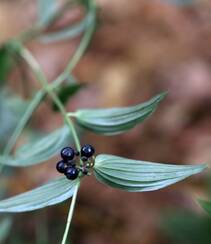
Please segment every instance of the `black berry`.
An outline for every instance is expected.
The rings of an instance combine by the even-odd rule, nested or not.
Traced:
[[[68,179],[73,180],[77,178],[79,173],[78,169],[74,167],[67,167],[65,170],[65,174]]]
[[[75,154],[74,149],[70,147],[66,147],[62,149],[61,152],[61,156],[65,161],[72,160],[74,158]]]
[[[84,157],[89,158],[93,156],[95,152],[95,150],[91,145],[87,144],[85,145],[81,148],[81,157]]]
[[[56,165],[56,168],[58,172],[63,173],[65,172],[66,166],[65,162],[63,160],[59,161]]]

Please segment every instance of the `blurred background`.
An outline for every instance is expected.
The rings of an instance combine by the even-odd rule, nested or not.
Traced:
[[[168,96],[161,104],[155,113],[141,125],[122,135],[107,137],[93,134],[89,132],[82,132],[81,139],[83,143],[90,143],[95,146],[97,153],[108,153],[141,160],[181,164],[196,164],[211,161],[211,17],[211,2],[207,0],[196,1],[150,0],[116,0],[110,1],[98,0],[98,23],[96,32],[86,53],[73,72],[78,82],[85,85],[67,101],[67,111],[73,111],[79,108],[96,107],[129,106],[146,100],[162,91],[169,91]],[[107,187],[97,182],[94,177],[86,177],[81,186],[71,227],[69,243],[90,244],[165,244],[169,243],[200,244],[211,243],[211,219],[196,202],[197,198],[211,198],[210,190],[211,184],[209,172],[207,172],[162,190],[144,193],[129,193]],[[33,212],[12,215],[12,224],[2,243],[22,244],[31,243],[43,244],[60,242],[64,229],[70,200],[62,204]],[[36,0],[0,0],[0,45],[32,26],[37,16]],[[47,44],[43,44],[36,40],[31,41],[26,45],[34,54],[50,81],[61,73],[80,40],[80,36],[73,39]],[[32,188],[56,176],[55,165],[57,157],[44,164],[22,169],[5,169],[0,181],[7,195],[12,195]],[[39,85],[22,62],[18,67],[14,66],[7,75],[6,88],[28,100]],[[30,123],[31,128],[38,133],[50,132],[62,123],[61,115],[51,109],[51,102],[49,98],[38,107]],[[81,9],[69,10],[53,27],[60,28],[69,24],[82,16]],[[13,127],[5,129],[2,122],[8,110],[0,110],[1,132],[0,144],[2,148],[7,138],[6,131],[10,132]],[[14,114],[6,118],[16,124],[19,118]],[[0,56],[0,73],[5,60]],[[17,143],[23,143],[24,136]],[[0,93],[6,89],[2,85]]]

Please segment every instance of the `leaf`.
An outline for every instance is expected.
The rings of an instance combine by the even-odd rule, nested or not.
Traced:
[[[56,0],[38,0],[38,24],[42,26],[46,26],[50,22],[52,18],[56,13],[58,9],[58,1]]]
[[[166,209],[162,212],[161,221],[159,221],[159,228],[168,238],[168,243],[181,244],[206,244],[211,243],[211,237],[210,233],[211,229],[211,218],[208,216],[199,214],[189,208],[178,209],[178,204],[174,210],[170,209]]]
[[[82,33],[86,29],[91,25],[93,25],[95,18],[95,17],[92,11],[90,11],[85,18],[78,23],[70,26],[59,31],[54,32],[45,34],[44,34],[38,39],[43,43],[50,43],[58,41],[65,40],[69,39],[74,38]]]
[[[199,199],[198,201],[201,207],[209,214],[211,214],[211,202],[209,201],[207,201]]]
[[[78,93],[80,90],[84,85],[74,82],[69,82],[59,88],[57,92],[57,95],[62,103],[63,104],[65,105],[71,97]],[[55,103],[53,103],[53,109],[56,111],[58,111],[58,109]]]
[[[5,217],[5,218],[1,220],[0,225],[0,243],[4,243],[3,242],[7,237],[9,234],[12,224],[12,219],[8,217]]]
[[[0,86],[5,83],[5,82],[7,78],[8,74],[10,71],[14,63],[12,58],[9,52],[8,53],[8,49],[4,46],[0,48]]]
[[[79,179],[72,181],[68,180],[64,177],[55,179],[46,184],[27,192],[8,198],[4,200],[0,201],[0,212],[23,212],[30,211],[38,209],[57,204],[64,201],[72,196],[75,190],[79,183]]]
[[[175,165],[155,163],[142,161],[133,160],[125,158],[109,155],[98,155],[95,161],[94,172],[97,179],[101,182],[113,187],[132,192],[136,192],[151,191],[160,189],[182,180],[194,174],[196,174],[202,171],[206,168],[206,165],[191,166],[183,165]]]
[[[66,146],[70,144],[72,140],[72,135],[71,135],[68,127],[66,126],[65,126],[39,139],[35,142],[26,144],[18,149],[15,154],[14,157],[8,156],[0,156],[0,163],[6,165],[10,166],[23,167],[32,165],[40,163],[49,159],[58,154],[62,147]]]
[[[0,132],[0,139],[1,137],[0,144],[0,148],[3,148],[7,142],[11,135],[13,130],[23,114],[28,104],[26,101],[24,101],[19,97],[12,94],[8,91],[3,90],[5,91],[0,93],[0,119],[1,123]]]
[[[98,109],[81,109],[73,113],[68,114],[76,117],[76,120],[80,126],[84,127],[84,128],[96,133],[106,135],[111,135],[120,134],[134,127],[138,124],[142,122],[152,114],[155,110],[160,102],[166,95],[166,93],[161,93],[148,101],[134,106],[118,108]]]

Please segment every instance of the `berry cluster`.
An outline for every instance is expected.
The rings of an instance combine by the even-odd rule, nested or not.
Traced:
[[[93,167],[94,163],[94,156],[95,150],[91,145],[87,144],[81,148],[80,152],[76,151],[72,148],[70,147],[66,147],[61,150],[61,156],[62,160],[57,163],[56,167],[57,171],[63,174],[67,177],[67,179],[73,180],[77,178],[79,174],[80,170],[83,174],[87,175],[89,173],[89,169]],[[81,166],[77,165],[75,158],[75,157],[80,156],[80,158],[83,162],[83,166]]]

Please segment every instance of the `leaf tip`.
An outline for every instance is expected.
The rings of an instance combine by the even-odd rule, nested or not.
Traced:
[[[160,102],[162,100],[168,95],[169,91],[165,91],[161,92],[159,96],[160,96]]]

